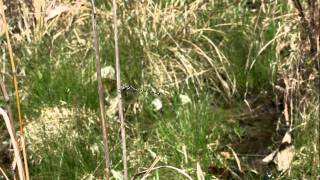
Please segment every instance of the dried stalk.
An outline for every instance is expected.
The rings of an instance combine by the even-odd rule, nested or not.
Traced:
[[[100,53],[99,47],[98,34],[96,27],[96,11],[95,7],[94,0],[91,1],[92,5],[92,27],[94,35],[94,43],[96,62],[96,69],[98,85],[99,102],[100,108],[100,118],[102,125],[103,141],[104,145],[105,163],[106,169],[105,167],[106,179],[109,180],[110,178],[110,159],[108,141],[108,126],[105,119],[106,118],[105,114],[104,97],[104,90],[101,75]]]
[[[146,171],[141,179],[141,180],[145,180],[147,178],[151,171],[160,160],[161,158],[158,156],[157,156],[153,163],[151,165]]]
[[[315,1],[317,0],[308,0],[308,8],[304,9],[300,0],[292,0],[295,7],[298,10],[302,27],[303,33],[305,33],[308,37],[310,45],[310,52],[311,58],[315,61],[319,61],[319,53],[318,44],[317,46],[319,39],[319,30],[317,26],[319,26],[319,24],[317,24],[316,19],[320,20],[319,19],[319,12],[316,12],[318,4],[319,3]],[[306,17],[307,13],[310,16]],[[319,62],[314,62],[317,63]]]
[[[4,98],[4,100],[6,104],[6,110],[8,114],[10,122],[12,127],[14,127],[13,117],[11,109],[11,104],[10,97],[7,92],[6,87],[4,83],[0,77],[0,87],[2,94]],[[16,131],[15,133],[15,129],[13,129],[13,132],[15,136]]]
[[[22,117],[21,112],[19,94],[18,89],[18,84],[16,74],[16,68],[15,63],[13,57],[13,53],[11,45],[10,38],[8,30],[8,26],[6,21],[6,17],[4,11],[3,2],[4,1],[0,0],[0,7],[3,23],[3,24],[5,31],[7,43],[7,46],[9,53],[11,68],[12,72],[13,82],[15,90],[16,99],[16,103],[18,115],[19,125],[21,136],[22,148],[23,154],[24,163],[25,173],[25,178],[28,180],[29,180],[29,175],[27,159],[25,147],[23,147],[25,143],[23,142],[22,141],[24,141],[24,137],[22,121]]]
[[[116,72],[117,90],[117,94],[119,99],[118,103],[119,119],[120,117],[121,127],[121,132],[122,152],[123,163],[124,173],[124,180],[128,180],[128,175],[127,160],[126,153],[127,155],[126,144],[126,137],[124,121],[123,108],[122,103],[121,86],[120,67],[119,51],[118,44],[118,40],[117,13],[117,7],[116,0],[113,0],[113,9],[112,7],[113,15],[113,21],[115,49]]]
[[[20,151],[18,145],[18,144],[13,133],[13,131],[14,127],[12,127],[10,122],[8,114],[1,108],[0,109],[0,113],[4,120],[7,128],[7,130],[9,133],[13,147],[14,151],[14,156],[17,164],[18,170],[19,179],[21,180],[25,180],[26,179],[25,174],[23,167],[23,163],[21,158]]]
[[[1,167],[0,168],[0,172],[2,173],[6,180],[9,180],[8,176],[7,176]]]

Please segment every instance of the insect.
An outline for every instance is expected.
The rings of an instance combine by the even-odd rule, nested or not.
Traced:
[[[124,93],[135,93],[139,92],[139,90],[131,85],[125,85],[121,87],[121,92]]]
[[[129,85],[123,85],[121,88],[121,92],[124,93],[128,93],[126,94],[133,93],[140,93],[145,92],[152,95],[160,96],[160,93],[159,92],[155,90],[150,88],[151,89],[140,89],[133,87],[135,86]]]

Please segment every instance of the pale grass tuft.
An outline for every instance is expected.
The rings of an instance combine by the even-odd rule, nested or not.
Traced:
[[[31,154],[35,155],[38,151],[47,146],[46,144],[52,140],[63,138],[67,137],[71,146],[73,144],[73,140],[77,139],[80,135],[77,131],[75,127],[77,123],[81,123],[81,119],[85,120],[85,127],[89,128],[95,124],[98,118],[95,112],[89,110],[63,107],[46,107],[40,110],[40,116],[36,118],[31,118],[29,123],[25,127],[26,137],[28,150],[34,153]],[[93,153],[97,153],[96,143],[92,145],[88,145],[88,147]],[[40,162],[42,158],[40,154],[39,157],[33,157],[36,162]]]

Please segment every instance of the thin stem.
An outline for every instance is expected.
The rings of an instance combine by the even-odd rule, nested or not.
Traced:
[[[23,167],[23,164],[22,159],[20,153],[19,147],[17,141],[15,140],[15,136],[13,132],[14,127],[12,127],[10,122],[8,114],[0,107],[0,114],[3,118],[6,126],[11,139],[11,141],[13,148],[14,152],[14,156],[16,161],[15,163],[17,164],[18,170],[19,179],[21,180],[25,180],[26,179],[25,174]]]
[[[104,101],[104,90],[101,75],[100,53],[99,46],[98,34],[96,26],[96,12],[95,7],[94,0],[92,0],[92,6],[93,10],[92,15],[92,27],[94,35],[94,43],[96,62],[96,69],[98,85],[99,102],[100,110],[100,118],[102,125],[103,141],[104,145],[105,163],[106,169],[105,167],[106,179],[109,180],[110,178],[110,159],[108,141],[108,125],[106,122],[105,110]]]
[[[0,172],[2,173],[6,180],[9,180],[8,176],[7,176],[4,171],[0,166]]]
[[[4,83],[0,77],[0,87],[2,94],[4,98],[4,100],[6,104],[6,110],[8,114],[10,122],[11,122],[11,126],[14,127],[15,127],[14,125],[13,116],[11,108],[11,104],[10,97],[7,92],[6,87]],[[14,135],[15,135],[16,131],[15,133],[15,129],[13,129]]]
[[[112,7],[113,13],[113,19],[114,33],[115,51],[116,71],[117,89],[117,93],[119,100],[118,104],[119,116],[121,124],[121,132],[122,152],[123,163],[124,173],[124,180],[128,180],[128,175],[127,160],[126,153],[127,155],[126,144],[126,137],[124,121],[123,108],[122,103],[121,86],[120,67],[119,51],[118,44],[118,40],[117,13],[117,7],[116,0],[113,0],[113,9]]]

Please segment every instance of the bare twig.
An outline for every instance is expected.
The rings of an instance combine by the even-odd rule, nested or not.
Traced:
[[[125,130],[124,119],[122,103],[121,87],[120,68],[119,51],[118,44],[118,40],[117,13],[117,7],[116,0],[113,0],[113,9],[112,7],[113,13],[113,21],[115,49],[116,67],[116,71],[117,89],[117,93],[119,100],[118,105],[119,115],[121,123],[121,132],[122,152],[123,160],[124,176],[124,180],[128,180],[128,173],[126,151],[126,135]]]
[[[104,97],[104,90],[101,75],[100,53],[99,49],[98,34],[96,27],[96,11],[95,7],[94,0],[92,0],[92,6],[93,10],[92,15],[92,25],[94,36],[94,43],[96,62],[96,69],[98,85],[99,102],[100,108],[100,117],[102,125],[103,141],[104,145],[105,163],[106,167],[105,169],[106,175],[106,179],[109,180],[110,176],[110,159],[108,141],[108,125],[106,122],[105,118],[106,118],[105,114]]]
[[[16,101],[17,111],[18,113],[19,127],[22,139],[21,137],[21,140],[23,146],[24,144],[24,135],[23,131],[22,118],[20,104],[18,83],[16,75],[16,68],[15,63],[13,57],[13,53],[11,45],[10,39],[7,22],[6,21],[5,13],[4,12],[3,1],[1,0],[0,3],[0,7],[2,18],[6,36],[7,43],[7,47],[9,52],[10,61],[12,73],[14,87],[15,89]],[[29,175],[27,159],[25,148],[26,147],[22,147],[24,162],[25,174],[25,178],[28,180],[29,180]]]

